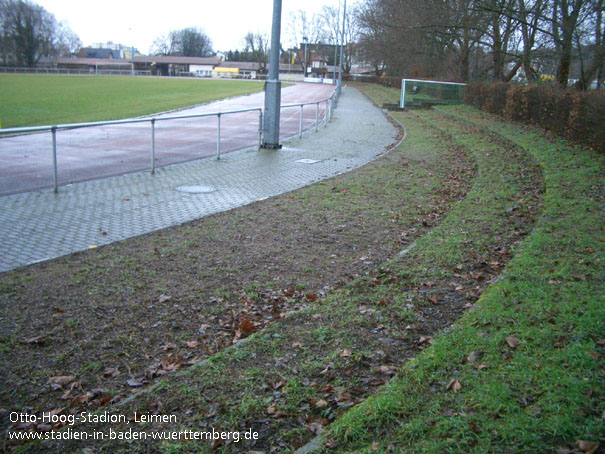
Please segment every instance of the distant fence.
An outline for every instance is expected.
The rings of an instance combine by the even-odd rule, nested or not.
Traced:
[[[327,84],[333,85],[335,83],[334,79],[330,78],[323,78],[305,77],[303,80],[308,83],[312,83]]]
[[[88,69],[49,68],[39,67],[0,67],[0,73],[17,73],[22,74],[26,73],[39,74],[61,74],[84,75],[104,75],[127,76],[150,76],[152,75],[151,71],[145,70],[122,70]]]

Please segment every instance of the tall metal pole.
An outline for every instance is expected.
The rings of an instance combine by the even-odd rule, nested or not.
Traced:
[[[338,34],[340,26],[339,22],[340,20],[340,1],[339,4],[337,16],[337,23],[335,37],[334,49],[334,53],[333,70],[334,68],[333,83],[336,84],[337,82],[337,67],[338,45]]]
[[[305,42],[304,55],[304,72],[303,77],[307,77],[307,72],[308,74],[307,67],[307,47],[308,39],[305,35],[303,38],[304,44]]]
[[[279,143],[279,126],[280,114],[281,92],[281,83],[279,79],[280,38],[281,26],[281,8],[282,4],[281,0],[274,0],[273,5],[273,15],[269,73],[265,86],[265,106],[263,144],[263,148],[274,149],[278,149],[281,147]]]
[[[345,36],[346,14],[346,0],[344,0],[343,18],[342,31],[341,39],[340,56],[339,73],[338,86],[338,90],[340,90],[342,83],[343,60],[344,44]]]

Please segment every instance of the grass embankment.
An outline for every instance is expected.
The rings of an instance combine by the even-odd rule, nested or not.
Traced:
[[[603,156],[542,135],[538,132],[505,122],[465,106],[456,106],[440,110],[497,132],[539,161],[545,174],[545,195],[543,212],[530,236],[519,245],[501,280],[490,286],[470,312],[449,332],[437,338],[434,345],[402,368],[397,377],[383,390],[344,416],[331,427],[330,436],[336,452],[474,452],[478,453],[593,452],[605,432],[603,417],[605,384],[602,359],[605,345],[605,326],[603,247]],[[477,142],[477,136],[464,136],[464,125],[432,111],[419,113],[423,118],[455,135],[460,143],[482,156],[489,151]],[[518,200],[511,208],[525,206],[526,200]]]
[[[263,82],[163,78],[126,77],[114,76],[83,76],[12,74],[0,74],[0,120],[3,128],[122,119],[187,107],[229,97],[243,95],[261,91],[263,87]]]
[[[419,127],[412,130],[404,145],[361,169],[294,192],[178,227],[2,274],[0,278],[0,408],[39,412],[59,409],[63,412],[97,409],[129,414],[115,404],[136,390],[221,351],[226,346],[276,320],[286,319],[291,311],[317,305],[321,295],[369,271],[414,241],[439,221],[455,201],[464,198],[474,166],[464,152],[430,129]],[[204,393],[206,401],[169,405],[183,427],[229,427],[238,428],[251,413],[265,411],[264,401],[284,386],[278,377],[284,366],[268,367],[259,360],[245,360],[246,350],[238,350],[237,371],[224,369]],[[375,352],[369,359],[356,355],[352,366],[366,360],[362,379],[355,402],[386,380],[393,368],[375,377],[369,365],[375,361],[381,366],[402,362],[400,331],[406,325],[386,320],[372,337]],[[313,338],[306,355],[296,353],[296,341],[280,346],[280,336],[258,339],[250,344],[270,355],[282,348],[295,350],[283,354],[289,360],[314,358],[313,348],[320,349],[309,368],[319,367],[324,359],[323,342],[337,335],[336,330],[313,319],[313,328],[301,334]],[[298,413],[290,412],[291,419],[272,418],[258,427],[268,444],[283,436],[285,444],[301,443],[311,435],[306,425],[297,421]],[[380,309],[375,317],[400,311],[405,320],[417,318],[402,298],[394,298],[390,309],[369,301],[365,317]],[[202,396],[198,383],[190,382],[166,391],[167,400]],[[210,402],[218,411],[200,424],[202,409],[189,410]],[[303,377],[293,377],[292,386],[299,386],[303,395],[314,392]],[[73,377],[57,389],[51,388],[52,377]],[[290,436],[272,431],[274,425],[294,431]],[[265,374],[272,374],[275,389],[266,389]],[[7,413],[0,412],[3,428],[10,426]],[[429,333],[435,329],[430,319],[424,329]],[[318,411],[315,407],[304,410],[311,417]],[[26,424],[25,430],[44,429]],[[419,347],[412,342],[411,355]],[[363,333],[373,326],[367,322]]]
[[[390,219],[397,222],[405,253],[396,256],[369,275],[360,276],[322,298],[306,293],[306,309],[279,314],[265,329],[250,336],[248,342],[211,356],[208,360],[165,379],[147,393],[120,406],[108,407],[113,413],[156,412],[178,415],[178,424],[115,425],[113,430],[124,431],[132,427],[140,431],[188,429],[258,431],[259,442],[215,444],[225,452],[247,452],[251,450],[288,452],[304,444],[336,420],[336,429],[324,445],[344,449],[345,444],[363,440],[370,450],[385,452],[383,435],[374,435],[397,419],[403,401],[384,412],[374,412],[366,403],[350,411],[396,374],[400,366],[423,349],[433,352],[444,336],[436,336],[458,318],[497,277],[514,252],[516,244],[530,232],[541,205],[542,174],[528,155],[505,145],[475,129],[447,120],[442,126],[455,126],[459,131],[458,145],[411,113],[396,114],[408,127],[408,140],[384,158],[350,175],[340,177],[326,184],[313,186],[275,200],[284,203],[291,197],[303,200],[294,213],[284,206],[290,223],[305,217],[307,208],[318,196],[327,198],[322,212],[325,216],[338,209],[357,217],[360,201],[383,207],[389,200],[404,201]],[[95,444],[117,452],[144,452],[153,446],[163,452],[211,452],[208,444],[192,441],[172,441],[159,445],[150,440],[126,442],[104,440]],[[451,363],[443,362],[439,374],[460,380],[449,387],[456,398],[467,388],[466,375],[450,370]],[[476,171],[470,191],[464,196],[469,175],[468,153],[474,158]],[[28,452],[66,448],[65,441],[43,446],[29,445]],[[425,177],[440,183],[432,187],[416,185],[416,177]],[[437,394],[449,384],[433,381],[425,384]],[[255,298],[271,312],[271,301],[260,291]],[[380,190],[369,201],[365,194],[378,182]],[[423,411],[416,396],[412,414]],[[325,254],[319,252],[310,259],[320,261]],[[285,288],[281,295],[289,299],[293,293]],[[261,213],[267,201],[253,207]],[[66,447],[75,450],[79,443],[72,441]],[[490,325],[480,327],[489,338]],[[484,359],[477,353],[470,363]],[[523,338],[515,351],[523,351]],[[20,286],[12,287],[19,294]]]

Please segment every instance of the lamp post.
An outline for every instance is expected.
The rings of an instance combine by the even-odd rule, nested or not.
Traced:
[[[304,53],[304,72],[303,77],[306,77],[307,75],[307,48],[308,38],[307,36],[303,36],[303,40],[305,44]]]
[[[281,26],[281,8],[282,4],[281,0],[274,0],[270,57],[270,61],[268,79],[265,85],[265,112],[264,119],[262,148],[271,149],[277,149],[281,148],[279,141],[279,128],[280,114],[281,92],[281,83],[279,79],[280,38]]]
[[[334,47],[333,73],[333,84],[337,84],[337,68],[338,46],[338,37],[340,25],[339,23],[340,19],[340,2],[339,0],[339,4],[337,16],[337,23],[334,40],[335,38]]]
[[[339,72],[338,87],[339,93],[341,88],[342,82],[343,60],[344,43],[345,35],[346,13],[346,0],[344,0],[343,20],[341,40],[340,55]]]

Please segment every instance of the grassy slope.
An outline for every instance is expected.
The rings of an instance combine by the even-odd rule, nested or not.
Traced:
[[[453,204],[453,211],[425,236],[416,240],[416,247],[404,256],[387,263],[371,276],[360,277],[342,289],[328,295],[318,304],[273,324],[244,345],[213,356],[210,361],[176,376],[166,378],[154,391],[120,408],[120,412],[147,411],[150,403],[161,402],[163,413],[180,413],[179,426],[242,429],[251,427],[261,432],[262,444],[253,448],[257,450],[287,452],[312,438],[309,425],[322,426],[344,413],[349,405],[366,397],[373,387],[370,383],[382,380],[392,364],[400,364],[428,344],[422,338],[444,328],[462,311],[465,304],[474,301],[473,293],[486,285],[481,279],[488,279],[511,247],[532,225],[531,218],[540,199],[535,187],[541,187],[541,173],[524,153],[518,153],[470,130],[464,131],[474,155],[477,171],[472,189],[463,200]],[[435,164],[456,161],[455,154],[464,152],[412,114],[397,114],[409,127],[409,137],[400,148],[380,162],[386,188],[397,181],[397,161],[413,162],[411,168],[422,170],[436,156]],[[344,414],[346,436],[337,438],[339,444],[361,436],[372,427],[372,420],[359,417],[359,423]],[[164,452],[201,452],[203,446],[191,442],[164,444]],[[142,452],[150,448],[144,444],[119,446],[114,441],[110,448],[115,452]],[[409,202],[407,216],[419,216],[425,204],[418,199],[419,204]],[[224,448],[225,452],[248,452],[250,446],[232,445]],[[410,188],[400,188],[401,194],[414,200],[414,186],[410,180]],[[381,424],[397,418],[392,412],[370,416],[383,419]],[[279,392],[267,383],[284,380]],[[321,189],[310,187],[301,192],[311,196]],[[363,183],[365,169],[356,176]],[[398,346],[394,351],[388,349],[389,342]],[[28,452],[38,452],[36,446],[30,446]],[[508,210],[521,202],[523,207]],[[471,142],[484,151],[478,152]],[[401,197],[396,192],[388,196]]]
[[[488,288],[477,304],[478,309],[470,312],[449,333],[438,338],[435,344],[402,369],[399,376],[380,393],[341,418],[330,430],[335,444],[341,452],[383,452],[391,447],[396,452],[553,452],[557,446],[571,447],[578,440],[598,441],[603,432],[604,386],[602,362],[605,317],[602,255],[603,251],[603,157],[561,141],[550,141],[536,132],[489,117],[463,105],[442,110],[497,131],[539,160],[545,172],[546,191],[544,211],[530,237],[520,245],[502,280]],[[433,112],[420,114],[434,124],[460,137],[462,126]],[[467,138],[459,139],[479,153],[485,151]],[[446,389],[451,380],[458,380],[460,390]]]
[[[550,452],[558,444],[573,443],[576,438],[594,439],[602,432],[603,378],[597,359],[603,340],[602,277],[602,222],[597,211],[602,200],[602,158],[559,142],[551,144],[534,134],[495,120],[489,125],[505,129],[528,149],[517,153],[480,132],[429,111],[418,118],[413,114],[396,114],[410,127],[410,136],[400,150],[420,156],[440,151],[442,144],[435,140],[427,123],[454,133],[456,141],[475,156],[478,171],[472,190],[436,228],[417,241],[413,251],[384,265],[375,275],[360,278],[342,290],[330,294],[320,304],[276,324],[251,338],[247,344],[214,356],[210,362],[167,379],[151,393],[113,412],[145,411],[154,402],[162,402],[164,414],[180,413],[179,426],[241,429],[262,420],[272,428],[265,433],[286,453],[290,442],[310,438],[308,427],[295,421],[302,416],[308,422],[343,414],[342,400],[329,387],[353,394],[365,377],[346,374],[375,364],[374,331],[395,333],[405,322],[414,327],[397,342],[424,347],[416,327],[422,317],[440,314],[443,300],[457,295],[443,286],[464,286],[488,285],[465,277],[498,257],[500,245],[524,234],[516,219],[532,215],[527,206],[537,203],[526,188],[543,182],[528,156],[529,152],[542,163],[546,181],[544,208],[533,233],[519,245],[503,279],[489,286],[477,305],[455,327],[436,339],[434,344],[405,366],[382,392],[340,417],[331,427],[327,446],[340,451],[386,452],[392,445],[394,452]],[[164,444],[164,452],[199,452],[202,447],[192,442]],[[489,121],[484,114],[460,106],[447,110],[478,121]],[[266,384],[277,375],[287,383],[277,392]],[[141,453],[150,446],[124,444],[122,449]],[[458,380],[461,390],[445,389],[452,379]],[[265,410],[270,406],[285,416],[269,416]],[[328,407],[313,408],[318,399],[327,399]],[[301,191],[313,198],[316,186]],[[390,93],[376,88],[378,94],[388,100]],[[438,305],[427,300],[429,295],[439,296]],[[117,443],[104,445],[117,453]],[[233,444],[224,451],[237,451]],[[27,452],[40,452],[35,445]],[[270,365],[277,358],[281,365]]]
[[[262,82],[158,78],[102,76],[21,75],[1,74],[0,79],[0,118],[3,128],[38,125],[119,119],[165,111],[203,103],[228,97],[248,94],[262,90]]]

